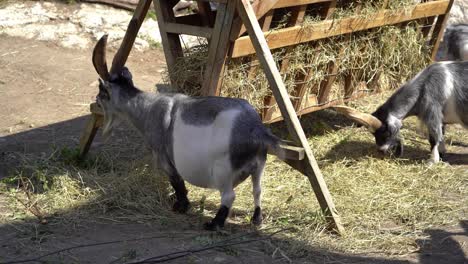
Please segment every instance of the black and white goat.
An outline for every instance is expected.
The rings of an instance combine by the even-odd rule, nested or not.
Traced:
[[[191,97],[179,94],[162,93],[158,94],[143,92],[134,86],[131,73],[122,65],[118,71],[109,73],[105,61],[106,35],[96,45],[93,54],[93,64],[100,77],[99,92],[96,99],[104,113],[103,134],[108,134],[118,120],[126,120],[138,130],[151,149],[157,166],[169,176],[170,182],[175,191],[176,201],[173,206],[174,211],[185,213],[190,207],[184,180],[198,187],[218,189],[221,194],[221,205],[214,219],[204,225],[206,229],[212,230],[223,226],[235,198],[234,188],[250,175],[253,183],[253,195],[255,207],[252,222],[257,225],[262,223],[261,202],[261,179],[265,166],[267,151],[270,148],[281,156],[282,151],[278,147],[279,139],[264,126],[259,115],[247,101],[240,99],[216,97]]]
[[[430,162],[435,163],[440,161],[440,153],[445,153],[444,134],[444,124],[460,123],[468,129],[468,62],[438,62],[427,67],[399,89],[381,106],[371,115],[359,112],[354,109],[338,105],[335,109],[367,127],[374,135],[378,148],[383,152],[393,151],[397,156],[402,155],[403,149],[399,134],[403,119],[410,116],[417,116],[421,122],[427,126],[431,148],[431,157]]]

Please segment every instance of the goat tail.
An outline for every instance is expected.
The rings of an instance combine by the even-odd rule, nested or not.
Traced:
[[[280,159],[282,160],[286,160],[286,154],[285,150],[282,148],[280,143],[283,141],[278,137],[270,132],[268,129],[263,129],[263,130],[260,137],[257,137],[258,140],[259,138],[263,146],[267,149],[268,153],[276,156]]]

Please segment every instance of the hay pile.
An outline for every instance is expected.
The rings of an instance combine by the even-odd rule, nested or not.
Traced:
[[[297,97],[297,87],[304,84],[306,91],[306,95],[317,95],[319,91],[319,85],[330,76],[328,72],[328,66],[334,63],[339,66],[336,80],[329,97],[329,101],[345,98],[344,89],[345,76],[351,76],[355,92],[360,91],[371,92],[375,90],[384,90],[393,89],[413,76],[430,62],[430,51],[420,30],[420,26],[415,22],[409,23],[406,27],[388,26],[379,28],[307,43],[273,50],[273,55],[279,68],[285,63],[289,64],[281,74],[291,98]],[[246,99],[260,111],[264,106],[265,97],[272,95],[266,78],[254,56],[231,59],[223,77],[221,96],[238,97]],[[184,58],[179,58],[176,64],[175,81],[181,92],[196,96],[200,94],[208,50],[206,43],[186,50]],[[380,1],[368,1],[360,6],[360,14],[368,14],[384,4]],[[339,17],[351,14],[356,7],[352,3],[347,6],[337,8],[335,15]],[[290,14],[286,13],[276,19],[273,23],[277,29],[285,26]],[[403,0],[401,1],[390,1],[390,9],[408,5],[412,1]],[[310,11],[303,25],[309,25],[318,21],[317,17]]]

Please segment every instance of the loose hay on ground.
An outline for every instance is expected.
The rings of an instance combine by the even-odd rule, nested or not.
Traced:
[[[468,178],[466,166],[452,166],[444,164],[428,167],[424,162],[428,155],[428,143],[423,139],[417,140],[414,118],[405,123],[406,153],[402,159],[383,158],[374,150],[373,139],[363,128],[347,127],[337,129],[343,122],[308,118],[301,121],[314,133],[309,139],[346,229],[341,239],[324,232],[325,222],[307,178],[275,158],[269,157],[263,182],[263,205],[265,216],[264,227],[296,227],[295,231],[290,231],[274,242],[293,258],[305,256],[318,247],[348,253],[406,254],[417,249],[416,240],[425,236],[424,230],[435,226],[456,224],[468,214]],[[191,186],[189,195],[194,207],[189,217],[170,213],[171,190],[165,177],[152,171],[149,158],[139,160],[142,154],[130,155],[133,159],[117,157],[122,146],[113,146],[111,151],[102,153],[84,163],[75,164],[76,152],[60,151],[50,156],[27,156],[18,171],[0,182],[0,189],[10,197],[9,213],[0,217],[0,222],[13,224],[32,216],[17,199],[27,199],[18,179],[23,178],[31,182],[28,189],[44,216],[57,221],[78,222],[85,218],[96,220],[103,218],[124,223],[135,222],[164,224],[168,221],[203,222],[200,216],[215,215],[220,198],[218,193]],[[371,32],[380,34],[377,39],[364,35],[364,42],[359,41],[360,34],[355,35],[353,51],[344,53],[357,55],[361,44],[382,49],[382,53],[356,65],[353,60],[342,59],[347,68],[367,69],[365,76],[374,76],[376,68],[392,87],[406,80],[424,65],[427,53],[416,30],[388,27]],[[311,71],[316,72],[308,82],[316,83],[324,79],[323,69],[328,62],[337,60],[339,47],[330,39],[311,45],[300,45],[293,50],[290,58],[291,70],[284,75],[291,93],[297,71],[304,73]],[[223,95],[246,98],[258,108],[263,107],[263,98],[270,93],[263,74],[254,74],[253,81],[246,78],[253,66],[239,61],[232,61],[224,81]],[[177,80],[189,95],[199,93],[206,52],[206,45],[192,50],[188,64],[186,60],[178,60]],[[253,212],[253,199],[251,193],[251,183],[247,181],[236,188],[237,196],[232,217],[229,221],[244,228]],[[390,94],[386,93],[378,97],[367,98],[352,105],[369,113]],[[462,130],[449,129],[447,133],[448,142],[455,141],[468,144],[468,135]],[[284,60],[285,56],[280,50],[275,52],[277,62]],[[308,89],[309,94],[316,92],[312,84]]]

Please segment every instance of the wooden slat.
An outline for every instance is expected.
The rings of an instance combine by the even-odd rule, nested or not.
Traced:
[[[184,24],[194,26],[203,26],[202,21],[202,17],[199,15],[201,14],[191,14],[187,15],[179,16],[175,17],[175,23],[180,24]]]
[[[103,116],[101,115],[95,114],[91,114],[90,118],[88,121],[80,139],[79,148],[79,158],[82,159],[88,152],[99,127],[102,125]]]
[[[229,1],[227,0],[201,0],[199,1],[208,2],[215,2],[221,4],[225,4]]]
[[[283,142],[279,144],[279,148],[277,149],[273,149],[269,148],[268,150],[268,154],[274,155],[276,156],[280,156],[279,151],[280,153],[280,151],[284,153],[286,157],[286,159],[293,160],[303,160],[305,156],[305,153],[303,148],[294,146],[286,143],[287,142]]]
[[[273,9],[277,9],[281,8],[297,6],[312,4],[319,3],[330,2],[333,0],[280,0],[274,5]]]
[[[325,16],[326,19],[330,19],[335,11],[336,10],[337,0],[333,0],[329,3]]]
[[[171,33],[182,34],[198,36],[206,38],[211,38],[212,33],[212,29],[207,27],[192,26],[188,25],[173,23],[166,23],[166,32]]]
[[[279,0],[256,0],[253,4],[252,6],[255,11],[256,17],[258,20],[262,17],[274,7]],[[242,21],[240,17],[238,17],[234,20],[231,35],[230,37],[231,41],[234,41],[246,31],[245,27],[242,25]],[[231,0],[234,1],[238,1],[236,0]]]
[[[329,97],[330,92],[334,83],[337,78],[337,75],[339,67],[339,62],[335,61],[335,62],[331,61],[328,65],[327,70],[327,76],[328,76],[324,81],[320,83],[318,97],[318,102],[319,104],[323,104],[327,102]]]
[[[429,44],[433,47],[431,56],[432,60],[435,60],[439,47],[439,45],[444,33],[444,29],[448,18],[449,17],[449,13],[453,5],[454,0],[450,0],[447,7],[446,8],[444,13],[438,17],[433,29],[432,37],[431,38]]]
[[[176,87],[176,82],[172,80],[174,77],[172,73],[176,71],[174,69],[177,58],[182,57],[183,55],[182,47],[180,41],[179,35],[174,33],[168,33],[166,27],[166,23],[175,23],[176,21],[174,14],[172,9],[176,2],[177,1],[171,0],[153,0],[154,5],[156,14],[158,18],[157,20],[161,36],[161,39],[165,56],[170,78],[174,89],[179,89]]]
[[[219,78],[224,71],[225,63],[231,43],[229,39],[230,33],[230,28],[232,31],[232,25],[235,13],[236,4],[235,1],[229,1],[227,4],[219,6],[212,38],[209,45],[209,50],[204,80],[202,90],[203,95],[220,95],[220,87],[222,79]]]
[[[211,11],[211,7],[209,2],[207,1],[197,0],[198,12],[200,15],[202,19],[202,24],[205,26],[212,26],[214,22],[214,17],[212,12]]]
[[[140,28],[145,18],[151,3],[151,0],[140,0],[136,8],[133,16],[129,24],[124,37],[118,50],[116,54],[113,59],[111,68],[110,73],[114,73],[121,70],[120,69],[124,66],[132,48],[137,35]]]
[[[289,21],[288,22],[288,26],[293,26],[301,24],[303,22],[305,14],[307,8],[306,4],[301,6],[296,6],[292,8],[291,9],[291,17]],[[273,106],[277,103],[276,102],[275,98],[270,96],[266,98],[265,102],[266,110],[264,114],[264,117],[268,118],[271,112],[272,113],[276,108]],[[289,66],[289,62],[291,60],[288,58],[284,58],[281,63],[281,65],[280,72],[284,74],[287,70]],[[285,54],[289,54],[292,51],[293,47],[288,47],[286,50]]]
[[[271,10],[267,12],[263,18],[262,25],[262,30],[265,32],[269,30],[271,25],[272,19],[274,14],[274,10]]]
[[[305,158],[301,163],[302,168],[301,172],[305,174],[311,183],[313,189],[325,216],[331,227],[339,233],[344,231],[330,194],[324,180],[301,125],[291,102],[287,91],[269,48],[251,5],[249,0],[238,0],[238,12],[251,37],[259,60],[266,75],[274,95],[278,102],[279,107],[287,125],[289,133],[295,143],[304,148]]]
[[[307,26],[298,26],[267,32],[265,34],[270,49],[274,49],[293,45],[358,31],[414,20],[429,16],[434,16],[444,14],[449,6],[450,0],[441,0],[419,4],[409,11],[398,11],[388,10],[377,12],[374,17],[367,19],[360,17],[352,17],[339,20],[328,20]],[[236,40],[234,44],[232,56],[234,58],[249,55],[256,52],[249,37],[247,35]]]
[[[103,111],[101,107],[99,107],[99,106],[95,101],[94,103],[90,104],[90,112],[94,114],[103,115]]]

